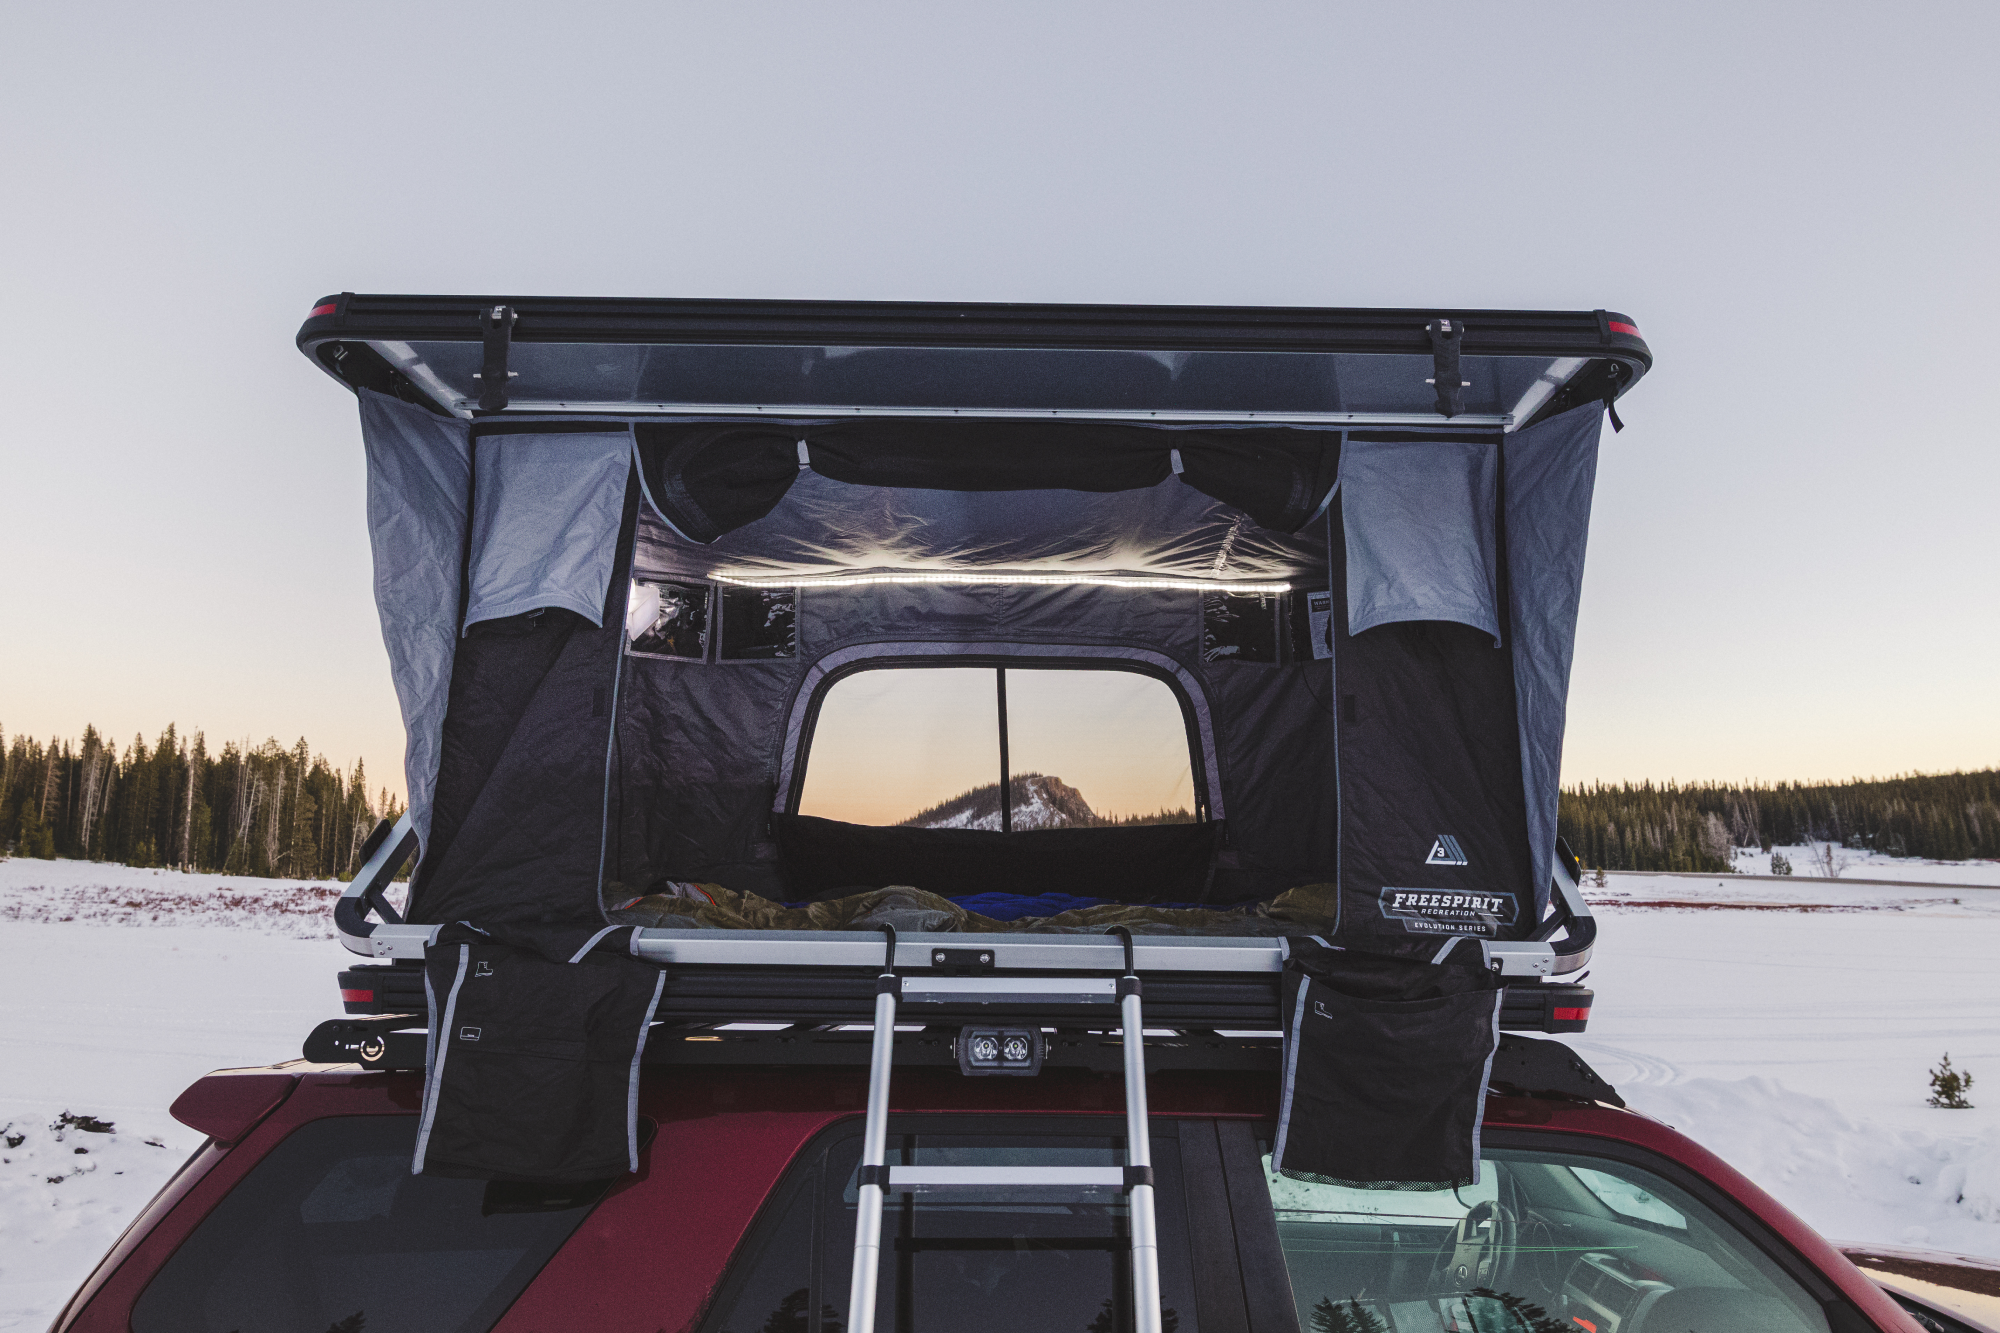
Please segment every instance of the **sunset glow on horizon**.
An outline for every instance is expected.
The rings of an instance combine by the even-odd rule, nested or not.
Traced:
[[[799,813],[866,825],[893,825],[970,790],[998,783],[1000,768],[996,671],[990,667],[881,668],[837,681],[824,699],[810,746]],[[1109,818],[1195,808],[1187,729],[1178,699],[1164,682],[1134,671],[1007,668],[1006,675],[1010,773],[1043,773],[1076,788],[1095,814]]]

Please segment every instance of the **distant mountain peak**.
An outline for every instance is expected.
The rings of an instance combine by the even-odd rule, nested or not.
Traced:
[[[1016,830],[1097,826],[1108,822],[1096,814],[1079,791],[1056,777],[1035,773],[1014,775],[1009,782],[1012,827]],[[1001,830],[1000,785],[996,782],[973,789],[902,821],[899,827],[979,829],[993,831]]]

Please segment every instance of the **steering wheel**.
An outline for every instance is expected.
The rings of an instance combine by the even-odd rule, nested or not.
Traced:
[[[1496,1200],[1486,1200],[1475,1205],[1455,1226],[1448,1247],[1440,1249],[1433,1275],[1434,1289],[1458,1294],[1477,1288],[1506,1290],[1511,1279],[1517,1256],[1518,1223],[1514,1212]]]

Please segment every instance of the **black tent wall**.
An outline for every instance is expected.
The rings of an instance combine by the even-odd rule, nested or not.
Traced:
[[[1341,935],[1378,951],[1432,955],[1453,935],[1513,936],[1536,920],[1511,654],[1482,629],[1446,621],[1397,621],[1350,635],[1344,598],[1334,598],[1334,685],[1339,779],[1336,784]],[[1340,514],[1330,513],[1336,588],[1344,584],[1346,560]],[[1404,892],[1428,895],[1412,901]]]

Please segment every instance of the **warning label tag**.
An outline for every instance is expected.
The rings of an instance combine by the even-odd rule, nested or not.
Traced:
[[[1379,890],[1379,907],[1384,918],[1401,921],[1407,933],[1464,935],[1491,938],[1516,921],[1517,899],[1512,893],[1384,887]]]
[[[1310,638],[1313,658],[1323,660],[1331,657],[1332,593],[1328,592],[1308,592],[1307,598]]]

